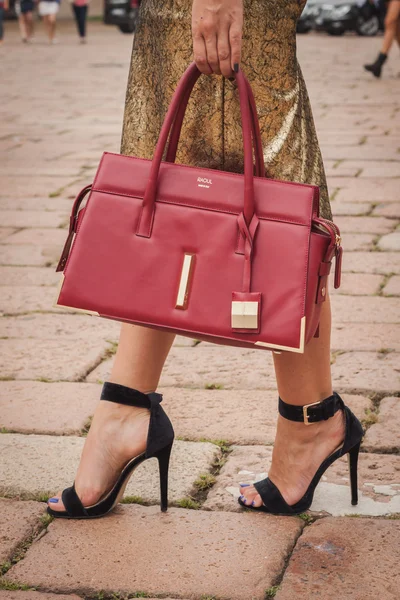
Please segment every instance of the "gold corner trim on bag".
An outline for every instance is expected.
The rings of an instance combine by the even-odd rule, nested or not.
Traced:
[[[304,353],[305,343],[306,321],[306,316],[302,316],[300,324],[300,334],[299,347],[293,347],[285,346],[269,343],[259,341],[255,342],[255,345],[262,346],[273,349],[290,351],[294,353]]]
[[[77,313],[87,314],[91,316],[96,316],[100,317],[100,315],[97,311],[93,311],[84,309],[76,308],[63,305],[58,303],[58,301],[65,278],[65,276],[62,272],[61,276],[60,281],[57,287],[57,293],[53,307],[56,308],[65,309],[72,312]]]
[[[175,308],[182,309],[187,309],[189,291],[193,270],[195,254],[185,253],[182,266],[180,281],[178,291]]]

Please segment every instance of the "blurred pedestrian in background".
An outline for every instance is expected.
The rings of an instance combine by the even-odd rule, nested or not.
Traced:
[[[383,64],[386,62],[389,52],[394,40],[396,39],[400,47],[400,0],[388,0],[385,21],[384,37],[379,55],[374,63],[364,65],[364,68],[378,78],[381,76]]]
[[[8,0],[0,0],[0,47],[3,43],[4,31],[3,21],[4,23],[4,15],[5,11],[9,8]]]
[[[86,24],[88,9],[88,5],[90,0],[71,0],[72,4],[72,7],[80,39],[80,43],[86,43]]]
[[[34,32],[33,14],[34,6],[34,0],[21,0],[16,3],[16,12],[18,16],[19,26],[22,42],[28,43],[32,40]]]
[[[40,0],[39,5],[39,14],[43,19],[44,25],[48,35],[50,44],[56,43],[55,33],[56,31],[56,16],[59,10],[60,0]]]
[[[3,44],[4,30],[3,24],[5,11],[7,11],[9,7],[8,0],[0,0],[0,45],[2,45]]]

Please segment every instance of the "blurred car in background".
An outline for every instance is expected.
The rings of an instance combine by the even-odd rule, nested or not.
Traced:
[[[331,35],[342,35],[348,31],[356,32],[360,36],[373,36],[383,29],[385,11],[384,1],[378,0],[309,0],[308,1],[299,20],[297,29],[298,33],[307,33],[312,30],[325,31]]]
[[[141,0],[104,0],[104,15],[103,20],[105,24],[116,25],[122,33],[133,33],[135,32],[140,4]]]

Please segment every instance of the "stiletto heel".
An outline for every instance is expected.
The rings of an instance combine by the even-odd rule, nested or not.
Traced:
[[[162,450],[157,456],[159,465],[160,487],[160,504],[162,512],[166,512],[168,507],[168,484],[169,466],[170,456],[172,448],[172,443],[171,445]]]
[[[360,442],[350,449],[348,454],[349,472],[350,476],[351,496],[351,503],[353,506],[358,504],[358,459],[361,442]]]
[[[159,463],[161,502],[161,511],[166,512],[168,505],[168,476],[170,456],[174,438],[174,432],[171,422],[161,406],[162,396],[156,393],[144,394],[139,391],[115,383],[105,382],[100,399],[108,401],[135,407],[147,408],[150,412],[150,418],[146,449],[143,453],[133,458],[125,465],[113,487],[95,504],[88,507],[84,507],[75,490],[75,484],[71,487],[64,490],[62,494],[62,500],[66,511],[55,511],[48,506],[47,510],[49,514],[56,518],[66,518],[85,519],[102,517],[111,511],[122,497],[129,479],[137,467],[146,460],[150,458],[157,458]]]
[[[289,405],[279,398],[279,414],[285,418],[293,421],[302,422],[307,425],[331,418],[339,410],[343,411],[345,418],[345,435],[343,445],[324,460],[315,474],[308,488],[302,498],[293,505],[288,505],[276,485],[268,478],[253,484],[264,503],[260,508],[245,504],[239,497],[238,502],[245,508],[276,514],[299,514],[309,509],[312,503],[314,491],[322,476],[329,466],[337,459],[348,453],[349,462],[352,506],[358,503],[357,474],[358,455],[364,431],[360,422],[345,404],[338,394],[334,394],[322,401],[302,406]]]

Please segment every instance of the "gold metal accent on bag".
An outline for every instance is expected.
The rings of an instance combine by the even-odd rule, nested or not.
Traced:
[[[262,346],[272,349],[285,350],[290,351],[296,353],[304,353],[305,341],[306,320],[306,316],[303,316],[300,323],[300,336],[299,347],[293,347],[285,346],[263,342],[259,341],[255,342],[255,345]]]
[[[65,276],[62,272],[61,275],[60,282],[57,289],[57,294],[54,304],[53,302],[53,307],[65,309],[72,312],[77,313],[87,314],[93,316],[100,316],[100,315],[97,311],[93,311],[84,309],[76,308],[63,305],[58,303],[59,298],[63,284],[65,279]]]
[[[176,303],[175,307],[181,309],[187,309],[189,290],[190,284],[193,271],[194,261],[195,255],[186,253],[184,256],[179,286]]]
[[[258,311],[259,303],[252,301],[232,301],[231,325],[233,329],[258,329]]]

